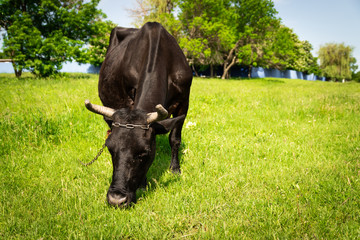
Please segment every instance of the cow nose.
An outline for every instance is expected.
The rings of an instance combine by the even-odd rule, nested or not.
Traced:
[[[107,200],[109,204],[113,206],[117,206],[119,207],[121,206],[126,202],[127,198],[127,197],[120,194],[108,192],[107,195]]]

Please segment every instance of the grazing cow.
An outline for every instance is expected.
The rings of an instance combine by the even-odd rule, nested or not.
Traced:
[[[136,202],[136,191],[139,186],[146,184],[146,174],[155,157],[156,135],[170,132],[169,139],[172,154],[170,168],[173,172],[180,173],[178,153],[181,141],[181,132],[189,105],[189,97],[192,80],[192,72],[182,51],[173,37],[158,22],[146,23],[141,29],[116,27],[112,30],[105,60],[101,67],[98,86],[99,96],[104,106],[95,105],[86,100],[85,105],[90,111],[103,115],[105,120],[111,129],[111,133],[106,141],[106,145],[112,157],[113,169],[112,181],[107,194],[107,200],[110,205],[119,206],[125,206]]]

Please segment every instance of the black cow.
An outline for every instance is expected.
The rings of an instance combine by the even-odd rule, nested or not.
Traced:
[[[170,131],[169,138],[172,153],[170,168],[173,172],[180,172],[178,153],[181,140],[181,131],[189,106],[189,97],[192,80],[192,72],[182,51],[173,37],[158,23],[145,23],[141,29],[117,27],[112,30],[105,60],[101,67],[98,86],[99,96],[104,106],[95,105],[86,100],[85,105],[91,111],[103,115],[105,120],[111,129],[111,133],[106,141],[106,145],[112,157],[113,169],[112,181],[107,194],[108,204],[116,206],[124,206],[136,201],[136,189],[146,183],[146,174],[155,157],[156,135],[166,133]]]

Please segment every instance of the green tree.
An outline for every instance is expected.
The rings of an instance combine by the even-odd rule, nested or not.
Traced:
[[[358,67],[356,60],[357,59],[353,57],[351,60],[350,64],[350,68],[352,73],[352,77],[351,80],[358,82],[360,82],[360,71],[357,71]]]
[[[360,82],[360,71],[356,72],[353,72],[352,75],[352,80],[358,82]]]
[[[85,48],[90,45],[95,46],[99,45],[94,39],[98,36],[104,36],[104,31],[109,29],[104,26],[110,24],[102,21],[105,16],[97,7],[99,0],[86,1],[82,0],[3,0],[0,4],[0,27],[5,30],[3,50],[5,54],[13,59],[13,65],[16,76],[20,77],[23,69],[28,69],[33,73],[39,76],[48,76],[57,73],[62,68],[62,64],[66,61],[78,60],[84,62],[90,62],[91,60],[85,61],[85,55],[92,51]],[[107,51],[101,48],[102,53]]]
[[[165,19],[162,18],[163,14],[167,14],[171,15],[177,3],[177,0],[136,0],[137,4],[136,8],[134,9],[129,9],[129,11],[131,15],[134,19],[135,20],[134,24],[136,27],[140,27],[146,23],[147,22],[152,21],[161,22]]]
[[[231,24],[233,9],[231,6],[231,0],[225,0],[221,1],[215,0],[181,0],[179,7],[180,9],[179,18],[182,24],[183,35],[180,41],[180,46],[182,47],[192,66],[197,65],[209,65],[211,70],[211,74],[213,77],[213,65],[222,65],[224,61],[224,55],[230,43],[234,41],[233,30],[233,24]]]
[[[134,25],[139,28],[147,22],[158,22],[162,24],[177,40],[180,33],[181,26],[180,22],[176,19],[174,15],[174,11],[178,4],[178,0],[136,0],[137,4],[136,9],[129,9],[130,14],[134,20]]]
[[[290,69],[307,73],[314,73],[320,75],[319,67],[317,63],[317,59],[313,57],[311,52],[313,48],[311,44],[307,41],[300,41],[297,35],[293,31],[293,30],[283,25],[280,25],[275,32],[275,37],[272,42],[272,47],[271,45],[273,55],[271,67],[281,70]]]
[[[357,71],[358,67],[356,60],[357,59],[353,57],[352,59],[351,57],[350,67],[352,74],[351,80],[358,82],[360,82],[360,71]]]
[[[351,46],[347,46],[343,43],[338,44],[336,43],[328,43],[320,47],[319,51],[320,67],[324,75],[332,80],[336,81],[344,79],[351,79],[352,75],[351,68],[351,64],[356,61],[352,55],[353,49]]]
[[[243,65],[248,66],[248,76],[250,79],[252,67],[256,67],[260,66],[266,68],[272,67],[281,69],[283,65],[281,63],[274,53],[273,48],[274,42],[274,31],[269,29],[263,32],[254,32],[252,28],[246,28],[246,29],[240,41],[237,42],[241,44],[237,49],[237,61],[235,62]],[[279,22],[275,20],[273,25],[275,25]],[[225,70],[223,78],[226,76]],[[230,64],[228,68],[232,65]]]
[[[97,67],[101,66],[102,62],[104,61],[109,42],[110,35],[112,30],[117,25],[109,21],[101,21],[96,24],[97,34],[95,34],[89,39],[87,47],[79,50],[75,52],[74,57],[78,63],[89,63]]]
[[[7,28],[7,35],[4,36],[4,53],[13,60],[13,66],[16,77],[20,77],[23,69],[32,63],[36,64],[35,59],[36,54],[40,47],[41,41],[41,34],[38,29],[32,26],[32,22],[28,14],[25,13],[20,16],[13,16],[14,23]]]
[[[228,16],[232,19],[229,21],[232,25],[232,40],[228,47],[225,55],[223,79],[226,78],[231,67],[236,64],[241,64],[249,66],[249,74],[250,74],[252,66],[258,66],[265,65],[269,62],[264,60],[271,59],[271,52],[269,48],[271,36],[271,32],[268,31],[274,28],[272,27],[278,24],[279,21],[276,17],[277,12],[274,7],[274,3],[270,0],[232,0],[230,12]]]
[[[248,66],[249,70],[249,77],[253,66],[255,67],[259,66],[267,68],[275,68],[280,70],[291,69],[308,72],[316,72],[318,68],[316,60],[311,53],[312,47],[310,43],[306,41],[300,41],[297,36],[292,30],[282,25],[280,20],[276,16],[277,13],[272,0],[225,0],[221,1],[203,0],[192,1],[188,0],[181,0],[180,5],[181,11],[179,17],[183,25],[185,41],[184,42],[188,44],[179,44],[185,51],[199,57],[197,63],[204,64],[219,64],[223,65],[223,79],[228,77],[231,67],[237,64]]]

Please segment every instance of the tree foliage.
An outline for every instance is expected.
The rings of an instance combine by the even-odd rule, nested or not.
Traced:
[[[77,51],[74,57],[75,60],[80,63],[89,63],[97,67],[101,65],[105,58],[106,52],[109,44],[109,40],[112,29],[117,25],[109,21],[99,21],[96,25],[97,34],[92,35],[92,36],[87,43],[87,47],[80,50],[82,51]]]
[[[174,11],[178,4],[179,0],[136,0],[138,6],[134,9],[129,9],[130,14],[134,20],[134,25],[137,27],[141,27],[147,22],[160,22],[177,40],[180,30],[181,26],[179,21],[174,17]]]
[[[268,64],[270,57],[269,45],[271,37],[271,32],[272,26],[278,24],[278,20],[276,17],[277,11],[275,10],[273,2],[270,0],[231,0],[231,8],[228,16],[232,17],[229,21],[233,24],[232,33],[234,37],[229,45],[225,55],[223,78],[227,77],[229,69],[236,63],[248,66],[250,71],[253,66],[260,66],[264,64]]]
[[[48,76],[57,73],[61,69],[63,62],[77,60],[75,61],[97,63],[102,62],[101,57],[105,54],[104,43],[105,39],[100,41],[99,38],[103,39],[106,35],[110,33],[110,22],[103,22],[102,20],[105,16],[97,7],[99,0],[84,1],[80,0],[3,0],[0,5],[0,27],[6,31],[4,35],[4,53],[13,59],[13,64],[16,76],[20,76],[23,69],[27,69],[39,76]],[[85,48],[90,45],[90,49]]]
[[[231,21],[230,11],[234,9],[231,8],[231,1],[227,0],[220,1],[214,0],[199,0],[195,1],[189,0],[181,0],[179,6],[181,10],[179,17],[183,27],[183,34],[180,40],[180,44],[192,65],[210,65],[212,70],[212,66],[218,64],[222,64],[224,52],[227,50],[227,46],[234,40]]]
[[[360,71],[357,71],[358,67],[359,66],[355,63],[357,63],[355,58],[353,56],[352,60],[351,58],[350,67],[352,74],[351,80],[358,82],[360,82]]]
[[[353,49],[351,46],[347,46],[343,43],[338,44],[336,43],[328,43],[320,47],[319,51],[320,67],[325,76],[330,79],[335,81],[345,79],[351,79],[352,75],[351,66],[356,60],[352,55]]]
[[[317,58],[314,58],[311,52],[313,49],[312,45],[307,41],[301,41],[295,33],[293,33],[293,30],[283,25],[280,25],[276,32],[275,37],[272,44],[272,53],[274,53],[274,61],[275,65],[270,66],[281,70],[288,69],[294,70],[307,73],[314,73],[320,76],[320,71],[317,62]]]

